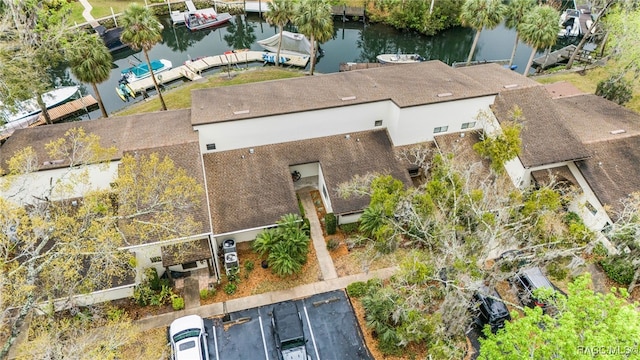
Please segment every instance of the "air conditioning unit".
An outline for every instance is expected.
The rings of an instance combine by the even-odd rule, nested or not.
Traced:
[[[225,239],[223,243],[223,254],[232,253],[232,252],[235,253],[236,251],[236,243],[234,239]]]
[[[224,263],[225,271],[228,273],[231,269],[239,267],[239,263],[237,253],[235,252],[232,252],[224,254]]]

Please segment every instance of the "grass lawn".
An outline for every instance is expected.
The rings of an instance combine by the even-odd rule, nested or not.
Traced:
[[[561,72],[533,77],[533,79],[542,84],[546,84],[564,81],[571,83],[583,92],[593,94],[595,92],[598,82],[607,78],[609,74],[606,66],[587,70],[586,73],[580,72]],[[633,97],[628,103],[623,106],[634,111],[640,114],[640,84],[636,82],[634,85]],[[581,68],[581,66],[574,66],[575,70]]]
[[[163,92],[164,99],[168,109],[182,109],[191,107],[191,91],[197,89],[234,85],[264,81],[291,78],[304,76],[303,71],[288,69],[280,69],[273,67],[265,68],[250,68],[249,70],[235,71],[231,72],[232,78],[228,77],[227,73],[217,73],[211,76],[206,77],[202,80],[194,82]],[[161,108],[159,99],[154,96],[150,101],[140,102],[114,114],[119,116],[137,114],[155,111],[159,111]]]

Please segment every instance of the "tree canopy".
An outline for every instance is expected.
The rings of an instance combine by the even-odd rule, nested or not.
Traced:
[[[557,311],[555,315],[544,314],[541,308],[525,308],[523,316],[516,312],[512,313],[513,320],[505,323],[505,328],[500,330],[495,335],[485,329],[486,338],[481,338],[480,359],[494,360],[509,359],[591,359],[600,356],[610,356],[615,359],[636,358],[639,351],[637,340],[640,336],[640,314],[637,310],[638,303],[630,303],[626,300],[627,294],[624,290],[618,291],[614,289],[609,293],[605,294],[594,292],[591,288],[591,277],[588,272],[569,284],[567,297],[558,297]]]
[[[44,307],[74,305],[73,296],[107,288],[132,275],[132,254],[122,248],[145,241],[157,241],[173,239],[201,232],[191,210],[199,205],[203,187],[167,158],[162,159],[157,155],[124,156],[111,189],[83,188],[88,181],[89,167],[101,161],[112,159],[116,148],[102,148],[99,136],[85,133],[82,128],[72,128],[60,139],[51,142],[45,146],[50,157],[63,160],[67,167],[62,169],[68,174],[51,183],[42,194],[35,194],[24,179],[34,175],[41,163],[37,158],[37,152],[29,146],[16,154],[7,165],[6,175],[0,178],[5,196],[0,198],[0,267],[0,322],[7,339],[0,350],[0,358],[4,357],[17,336],[26,317],[37,309],[48,312]],[[12,200],[16,193],[27,191],[32,195],[28,204],[17,203]],[[75,187],[85,189],[80,196],[69,197]]]

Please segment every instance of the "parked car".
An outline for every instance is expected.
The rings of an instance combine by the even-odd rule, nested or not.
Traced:
[[[487,323],[490,327],[492,332],[494,333],[499,329],[504,327],[505,321],[511,320],[509,312],[498,292],[494,288],[483,285],[473,294],[473,308],[476,313],[474,320],[479,327],[483,328]]]
[[[531,267],[519,271],[514,278],[513,282],[518,290],[518,296],[523,305],[531,307],[537,306],[542,307],[545,311],[549,305],[536,297],[533,293],[536,289],[543,288],[550,288],[562,295],[566,295],[553,284],[551,282],[543,273],[539,267]]]
[[[279,303],[275,305],[272,315],[272,324],[274,337],[278,354],[280,360],[311,360],[311,357],[307,354],[306,347],[306,340],[304,334],[302,320],[295,302],[287,301],[288,302]]]
[[[205,328],[203,319],[197,315],[184,316],[173,321],[169,329],[170,344],[171,344],[172,359],[177,360],[209,360],[208,351],[207,334]]]

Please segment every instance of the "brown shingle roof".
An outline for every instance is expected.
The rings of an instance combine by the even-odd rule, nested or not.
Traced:
[[[388,66],[360,71],[341,72],[318,76],[289,79],[209,89],[193,90],[192,95],[192,125],[200,125],[210,123],[320,109],[387,100],[394,101],[399,107],[406,107],[495,94],[504,88],[490,84],[487,77],[501,83],[515,83],[531,86],[533,81],[511,71],[495,66],[475,66],[465,70],[454,69],[439,61],[430,61],[421,63],[398,66]],[[442,93],[452,93],[451,96],[437,97]],[[356,96],[353,100],[342,99]]]
[[[352,133],[348,139],[343,135],[334,136],[255,147],[252,155],[248,148],[204,154],[204,158],[214,232],[224,233],[273,224],[285,213],[299,213],[289,166],[293,165],[319,162],[324,176],[334,212],[338,214],[360,210],[368,205],[370,199],[357,197],[343,199],[337,196],[336,189],[339,184],[349,181],[355,175],[363,175],[370,172],[390,174],[408,185],[412,184],[407,172],[394,157],[392,144],[386,130]]]
[[[535,86],[540,86],[537,82],[516,72],[504,68],[500,65],[495,63],[484,64],[457,68],[455,70],[460,72],[469,77],[482,84],[488,89],[495,94],[510,89],[518,89]]]
[[[64,166],[66,164],[42,165],[46,161],[58,159],[50,159],[45,149],[45,145],[54,140],[64,137],[65,132],[72,128],[82,127],[87,134],[92,133],[100,136],[102,147],[116,146],[118,151],[113,160],[121,158],[124,151],[178,144],[198,140],[197,133],[193,131],[190,121],[190,109],[149,113],[129,116],[105,118],[78,122],[61,123],[17,130],[0,148],[0,166],[6,167],[6,161],[13,156],[15,152],[27,146],[32,146],[36,152],[42,169]]]
[[[579,95],[583,95],[585,93],[580,90],[572,84],[568,82],[563,81],[553,83],[544,85],[545,89],[550,93],[553,99],[561,98]]]
[[[498,95],[492,107],[494,114],[500,123],[512,120],[511,116],[514,106],[520,107],[524,118],[521,136],[523,148],[520,157],[523,164],[526,168],[561,162],[587,158],[590,154],[576,136],[565,125],[565,119],[560,116],[549,93],[541,86],[519,89],[503,92]]]
[[[612,207],[613,211],[608,214],[615,220],[615,213],[621,209],[620,200],[635,192],[640,191],[640,147],[640,135],[611,141],[605,141],[589,144],[588,148],[593,151],[593,157],[576,163],[578,167],[601,203]]]
[[[601,141],[615,140],[625,137],[640,135],[640,115],[615,103],[598,96],[591,94],[584,94],[586,95],[575,96],[553,100],[560,114],[562,115],[567,127],[573,131],[584,144]],[[624,130],[623,133],[615,134],[611,134],[611,131]]]

